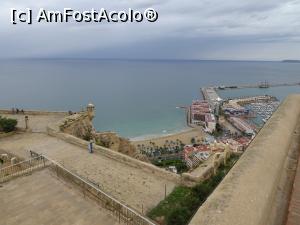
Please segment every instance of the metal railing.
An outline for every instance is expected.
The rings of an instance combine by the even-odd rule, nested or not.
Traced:
[[[42,156],[38,156],[28,160],[20,162],[10,166],[0,169],[0,183],[5,182],[9,180],[14,177],[17,177],[23,175],[28,174],[39,168],[45,167],[46,165],[46,161],[44,157]]]
[[[95,201],[104,208],[108,210],[115,216],[118,218],[119,222],[121,221],[127,225],[157,225],[153,221],[127,206],[108,194],[101,190],[94,184],[90,181],[84,179],[78,175],[68,170],[58,163],[44,156],[45,159],[50,162],[49,166],[48,168],[55,173],[57,177],[76,187],[82,192],[84,196],[89,198]]]
[[[54,172],[58,178],[63,180],[79,189],[85,197],[89,197],[90,199],[94,200],[104,208],[110,211],[115,216],[118,218],[119,222],[123,222],[127,225],[157,225],[146,217],[117,200],[113,197],[107,194],[94,184],[90,181],[84,179],[78,175],[65,168],[58,163],[50,159],[43,155],[38,154],[34,152],[30,151],[31,159],[9,166],[4,168],[0,170],[0,183],[7,181],[12,178],[31,173],[35,170],[39,168],[48,167],[50,171]]]

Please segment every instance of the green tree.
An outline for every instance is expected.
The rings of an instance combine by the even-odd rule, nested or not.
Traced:
[[[194,137],[191,138],[191,143],[194,144],[196,143],[196,141]]]

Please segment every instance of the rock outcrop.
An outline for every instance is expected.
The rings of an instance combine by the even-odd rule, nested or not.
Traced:
[[[143,155],[138,153],[134,145],[132,145],[130,141],[124,138],[118,136],[116,133],[112,132],[99,132],[94,135],[94,138],[97,144],[104,147],[108,148],[121,153],[143,161],[148,161],[147,157]]]
[[[61,123],[59,127],[62,132],[70,134],[77,137],[88,141],[92,139],[93,135],[95,132],[92,122],[89,117],[87,112],[81,112],[69,116],[64,119]]]
[[[59,128],[61,132],[69,134],[88,141],[93,140],[96,144],[110,149],[124,154],[137,159],[144,161],[148,161],[146,157],[142,154],[138,153],[134,145],[127,139],[120,137],[114,132],[96,132],[92,122],[95,112],[95,108],[93,104],[89,104],[86,111],[82,112],[76,113],[67,117],[60,123]]]

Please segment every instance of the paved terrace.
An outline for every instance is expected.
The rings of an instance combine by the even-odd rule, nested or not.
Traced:
[[[47,114],[45,111],[45,114],[28,115],[29,119],[29,125],[32,132],[46,132],[46,128],[48,124],[56,122],[64,118],[67,114],[68,113],[55,113]],[[25,118],[26,112],[25,115],[21,114],[7,114],[0,110],[0,116],[6,117],[13,118],[18,120],[18,125],[16,125],[20,128],[25,128]]]
[[[107,212],[106,210],[102,209],[95,203],[83,197],[78,190],[74,190],[69,187],[51,175],[49,170],[42,170],[31,175],[14,179],[1,185],[0,190],[0,214],[1,222],[6,225],[72,225],[115,225],[119,224],[118,220]]]
[[[167,194],[171,192],[175,185],[172,181],[168,180],[146,171],[128,165],[99,154],[89,154],[87,149],[71,144],[57,138],[47,135],[44,131],[49,122],[54,122],[55,118],[60,119],[62,115],[54,116],[50,115],[50,117],[37,115],[38,116],[29,116],[31,121],[30,125],[32,129],[43,133],[28,133],[16,134],[12,136],[0,139],[0,149],[7,151],[24,158],[29,158],[29,149],[41,153],[62,164],[67,168],[85,178],[87,178],[100,185],[101,189],[124,203],[141,212],[143,207],[144,214],[148,210],[155,206],[165,197],[165,184],[167,188]],[[24,115],[19,115],[22,120]]]

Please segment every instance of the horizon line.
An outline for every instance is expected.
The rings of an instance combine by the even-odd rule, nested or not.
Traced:
[[[193,62],[201,61],[205,61],[210,62],[208,61],[233,62],[273,62],[294,61],[299,61],[296,59],[282,59],[274,60],[276,59],[271,60],[263,59],[187,59],[157,58],[109,58],[79,57],[12,57],[10,58],[0,58],[0,60],[93,60],[114,61],[191,61],[189,62],[195,61]]]

